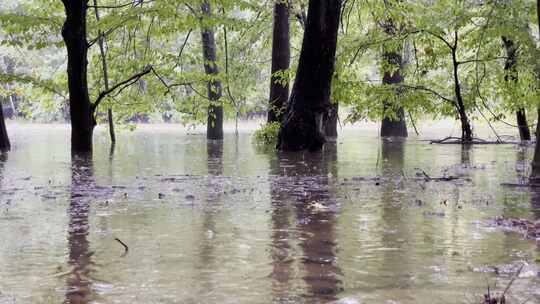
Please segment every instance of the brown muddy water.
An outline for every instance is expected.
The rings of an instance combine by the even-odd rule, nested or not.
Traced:
[[[499,216],[540,219],[540,195],[525,187],[506,187],[500,183],[519,183],[527,176],[532,149],[508,145],[462,146],[434,145],[412,139],[405,142],[381,141],[375,134],[352,130],[344,131],[337,144],[328,144],[323,153],[283,154],[262,151],[254,147],[249,133],[228,134],[223,143],[207,143],[203,135],[149,128],[121,135],[113,156],[109,150],[106,132],[97,132],[94,159],[71,159],[67,142],[69,137],[67,127],[12,127],[11,132],[14,149],[0,159],[0,303],[329,303],[479,303],[489,284],[492,291],[501,292],[523,262],[525,267],[508,292],[509,303],[540,303],[540,285],[537,243],[518,234],[492,227],[489,220]],[[425,181],[422,170],[432,177],[460,177],[453,181]],[[127,253],[116,237],[129,247]]]

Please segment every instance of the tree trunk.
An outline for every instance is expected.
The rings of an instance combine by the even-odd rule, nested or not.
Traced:
[[[524,108],[520,108],[516,113],[516,115],[518,127],[520,138],[523,141],[530,141],[531,139],[531,134],[530,130],[526,116],[526,113]]]
[[[221,100],[222,94],[222,89],[221,82],[214,78],[218,76],[219,70],[217,64],[216,46],[213,29],[210,27],[204,24],[204,20],[202,20],[202,37],[203,53],[205,73],[213,79],[208,81],[208,98],[210,102],[208,109],[207,128],[207,138],[213,140],[219,140],[223,139],[223,108]],[[211,7],[209,2],[205,0],[201,5],[202,14],[206,17],[211,17]]]
[[[7,151],[11,148],[4,117],[2,104],[0,101],[0,152]]]
[[[95,124],[92,107],[89,98],[87,80],[87,61],[88,43],[86,37],[86,26],[87,0],[63,0],[66,14],[66,19],[62,31],[62,35],[67,49],[68,59],[68,69],[67,67],[70,107],[71,133],[71,150],[74,152],[91,152],[93,131]]]
[[[505,37],[501,37],[506,51],[507,57],[504,68],[506,73],[505,78],[506,82],[512,81],[514,83],[518,81],[518,73],[516,68],[517,62],[517,52],[518,48],[513,41]],[[529,127],[527,122],[526,113],[524,108],[520,108],[516,113],[518,128],[521,141],[531,141],[531,135]]]
[[[285,108],[289,95],[289,83],[283,83],[282,77],[276,77],[276,73],[288,71],[290,64],[290,37],[289,10],[288,3],[281,1],[277,1],[274,6],[274,16],[273,35],[271,79],[268,115],[268,123],[277,122],[281,122]]]
[[[384,101],[383,106],[384,115],[381,126],[381,137],[408,137],[408,133],[405,118],[405,112],[402,106],[396,110],[388,101]],[[385,51],[383,58],[385,62],[392,66],[398,66],[399,68],[392,73],[391,71],[385,71],[383,78],[383,85],[393,85],[402,83],[404,81],[403,72],[404,65],[402,55],[395,51]],[[389,111],[395,111],[395,117],[389,116]],[[395,93],[399,95],[399,92]]]
[[[98,41],[100,52],[102,64],[103,77],[105,90],[107,91],[109,90],[109,86],[108,67],[105,48],[105,40],[102,32],[98,30],[98,37],[99,35]],[[107,115],[109,128],[109,133],[111,141],[114,144],[116,141],[113,116],[112,108],[110,106],[107,111]],[[94,0],[95,17],[98,22],[100,21],[100,18],[97,0]]]
[[[325,142],[323,126],[323,118],[330,106],[331,83],[334,71],[336,47],[342,0],[309,0],[308,17],[298,67],[297,74],[278,139],[278,149],[288,151],[313,150],[321,150]]]
[[[337,125],[338,125],[339,113],[339,103],[337,102],[332,102],[329,109],[324,117],[324,125],[325,135],[327,139],[331,139],[335,140],[338,136]]]
[[[386,99],[383,103],[383,117],[381,125],[381,137],[408,137],[408,133],[405,118],[405,112],[402,106],[396,108]],[[403,72],[405,64],[403,57],[400,53],[403,48],[391,48],[385,45],[382,57],[385,66],[393,67],[390,69],[385,69],[383,77],[383,85],[394,85],[402,83],[404,80]],[[385,33],[390,37],[397,35],[402,31],[400,26],[396,26],[396,24],[392,18],[387,18],[380,25]],[[386,9],[392,9],[388,5]],[[384,4],[389,5],[386,0]],[[396,89],[396,94],[400,94],[399,93]]]
[[[540,183],[540,140],[539,142],[540,134],[540,121],[537,125],[536,134],[536,143],[533,161],[532,163],[531,182],[531,183],[536,184]],[[538,26],[540,32],[540,0],[537,0],[537,8]],[[538,117],[540,117],[540,106],[538,109]],[[538,76],[538,80],[540,83],[540,75],[536,75]]]
[[[458,37],[456,32],[455,43],[454,47],[452,50],[453,69],[454,81],[454,85],[456,101],[455,107],[456,107],[461,122],[462,134],[461,138],[463,142],[472,142],[473,138],[473,134],[471,125],[465,107],[461,90],[461,84],[459,78],[459,63],[457,59],[457,41]]]

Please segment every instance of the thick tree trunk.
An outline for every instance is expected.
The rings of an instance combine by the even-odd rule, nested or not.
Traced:
[[[531,183],[535,184],[539,184],[540,182],[540,140],[539,142],[540,134],[540,121],[537,125],[536,132],[536,143],[533,161],[532,163],[531,182]],[[537,0],[537,8],[538,26],[540,32],[540,0]],[[540,117],[540,106],[538,109],[538,117]],[[537,75],[539,79],[538,80],[540,83],[540,75]]]
[[[221,82],[213,78],[218,75],[219,71],[217,64],[216,45],[213,29],[204,24],[204,20],[203,19],[202,30],[201,32],[202,36],[203,53],[205,73],[214,79],[208,82],[208,96],[210,103],[208,108],[207,131],[207,138],[213,140],[219,140],[223,139],[223,108],[221,100],[222,94],[222,89]],[[211,7],[209,1],[203,1],[201,8],[202,12],[205,17],[211,17]]]
[[[99,37],[98,41],[100,52],[101,57],[104,85],[105,90],[107,91],[109,90],[109,86],[108,67],[105,48],[105,43],[103,34],[100,30],[98,33]],[[111,141],[114,144],[116,141],[112,108],[110,106],[107,111],[107,115],[109,128],[109,133]],[[99,11],[98,4],[97,0],[94,0],[95,17],[98,22],[100,21],[100,16]]]
[[[408,137],[407,127],[405,119],[405,112],[402,106],[395,110],[395,107],[391,105],[387,100],[383,104],[384,115],[381,126],[381,137]],[[399,68],[393,72],[389,71],[385,71],[383,77],[383,85],[393,85],[402,83],[404,81],[403,72],[404,65],[402,55],[395,51],[387,51],[383,54],[383,58],[386,63],[392,66],[398,66]],[[393,116],[388,115],[393,108],[395,112]],[[397,95],[400,92],[396,92]]]
[[[311,150],[321,150],[325,142],[323,126],[323,118],[330,106],[331,81],[334,71],[336,47],[342,0],[310,0],[306,25],[296,78],[278,139],[278,149],[290,151]]]
[[[288,71],[290,64],[290,39],[289,8],[288,3],[281,1],[277,1],[274,6],[274,16],[273,35],[271,79],[268,114],[268,123],[277,122],[281,122],[285,108],[289,95],[289,83],[283,83],[282,77],[276,76],[276,73]]]
[[[540,140],[539,142],[540,136],[540,121],[538,124],[537,122],[536,135],[536,142],[534,154],[533,158],[531,174],[530,181],[533,184],[540,184]],[[540,107],[539,107],[537,112],[538,116],[539,118],[540,116]],[[539,5],[539,11],[540,9],[540,4]],[[538,0],[539,4],[540,0]]]
[[[0,103],[0,152],[10,150],[11,147],[7,131],[4,117],[3,112],[3,108],[1,102]]]
[[[402,106],[398,107],[394,106],[386,99],[383,103],[383,117],[381,125],[381,137],[408,137],[408,133],[405,118],[405,112]],[[392,48],[385,46],[383,53],[383,63],[387,66],[393,67],[390,69],[385,69],[383,77],[383,85],[394,85],[402,83],[404,80],[403,72],[405,64],[403,57],[400,53],[402,48]],[[401,26],[397,25],[392,18],[388,18],[380,24],[384,32],[390,37],[400,34]],[[391,6],[387,6],[387,9],[391,9]],[[396,95],[400,92],[396,90]],[[384,2],[388,5],[390,3]]]
[[[516,112],[516,116],[517,122],[520,138],[523,141],[530,141],[531,139],[531,134],[526,115],[525,109],[521,108]]]
[[[63,0],[66,14],[66,19],[62,31],[62,35],[67,48],[68,60],[68,66],[67,70],[70,102],[71,136],[71,150],[74,152],[91,152],[93,131],[95,124],[92,106],[89,98],[87,80],[87,61],[88,43],[86,37],[86,28],[87,0]]]
[[[458,38],[456,33],[456,38],[455,46],[452,50],[453,68],[454,81],[454,85],[456,101],[455,105],[461,122],[462,135],[461,137],[463,142],[472,142],[473,138],[473,134],[472,129],[464,103],[461,89],[461,85],[459,77],[459,63],[457,59],[457,40]]]
[[[338,131],[337,125],[338,127],[339,111],[339,103],[337,102],[332,102],[329,109],[324,117],[324,125],[325,135],[327,139],[331,139],[335,140],[338,136]]]
[[[518,48],[513,41],[505,37],[501,37],[506,51],[507,57],[504,68],[506,73],[505,77],[505,81],[508,82],[512,81],[513,83],[517,82],[518,78],[518,73],[516,68],[517,62],[517,52]],[[525,108],[520,108],[516,113],[518,128],[521,141],[531,141],[531,135],[526,116]]]

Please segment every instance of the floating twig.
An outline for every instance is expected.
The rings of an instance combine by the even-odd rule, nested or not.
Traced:
[[[118,238],[115,238],[115,240],[123,246],[125,251],[124,254],[127,254],[129,250],[129,247],[122,241]]]

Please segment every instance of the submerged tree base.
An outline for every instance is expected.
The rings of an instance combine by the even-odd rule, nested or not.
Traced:
[[[287,117],[279,133],[278,140],[277,149],[285,151],[299,151],[306,150],[314,151],[321,150],[326,141],[322,128],[323,128],[323,114],[318,115],[312,112],[304,111],[300,112],[290,112]]]

